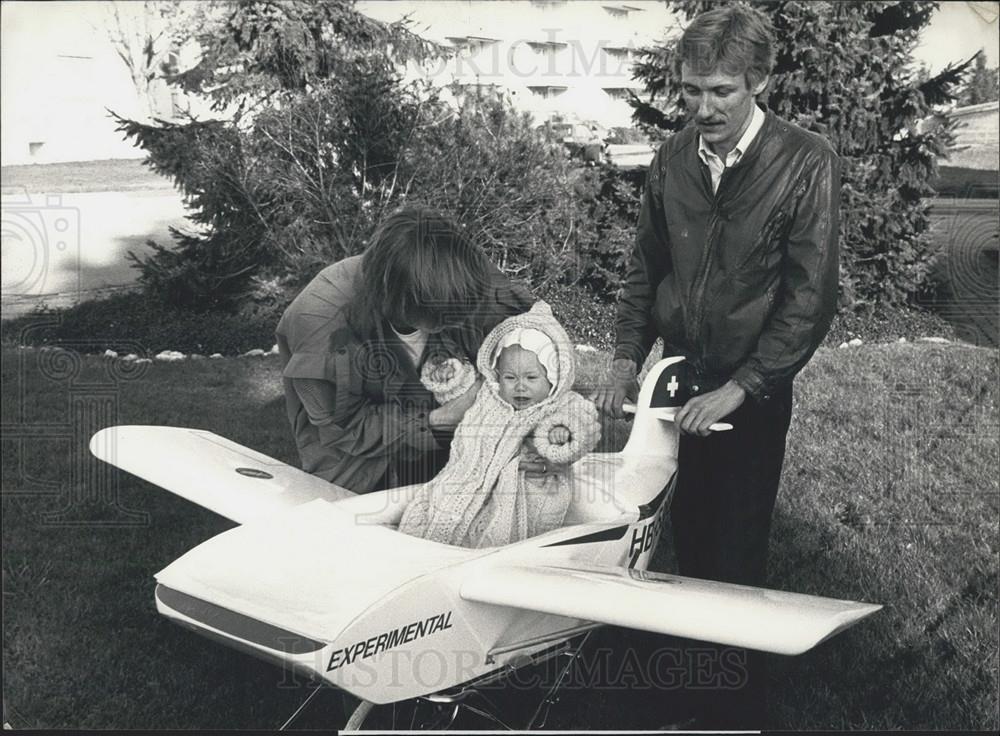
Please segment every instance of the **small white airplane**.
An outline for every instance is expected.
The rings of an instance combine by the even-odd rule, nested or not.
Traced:
[[[657,362],[642,383],[629,440],[619,453],[591,453],[573,466],[574,498],[563,527],[505,547],[478,549],[455,547],[400,534],[394,527],[416,486],[358,495],[207,431],[175,427],[115,426],[96,432],[89,446],[95,456],[240,524],[201,544],[156,574],[157,610],[178,623],[225,644],[308,674],[374,704],[392,703],[489,680],[602,623],[788,655],[800,654],[882,608],[877,605],[645,572],[674,488],[679,433],[672,417],[688,396],[682,357]]]

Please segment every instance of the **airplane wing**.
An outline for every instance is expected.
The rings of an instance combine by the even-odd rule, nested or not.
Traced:
[[[800,654],[880,609],[879,605],[840,600],[615,567],[569,567],[496,564],[462,582],[460,592],[462,599],[513,607],[786,655]]]
[[[115,426],[98,431],[90,440],[90,450],[97,458],[161,487],[240,524],[269,518],[273,513],[319,498],[334,501],[354,496],[351,492],[317,477],[207,431],[177,427],[147,426]]]

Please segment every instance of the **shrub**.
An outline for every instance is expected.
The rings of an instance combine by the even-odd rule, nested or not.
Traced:
[[[539,287],[551,282],[576,283],[586,258],[581,256],[579,242],[589,224],[580,189],[574,186],[576,174],[560,145],[551,144],[533,125],[529,115],[517,112],[505,95],[486,90],[465,95],[457,112],[434,127],[410,155],[411,181],[403,195],[409,200],[418,200],[449,213],[463,224],[501,270]]]
[[[619,296],[635,236],[635,228],[641,204],[640,195],[646,172],[640,169],[624,170],[606,163],[598,168],[583,170],[577,189],[587,205],[588,228],[582,233],[579,248],[581,264],[577,281],[591,290],[594,294],[607,301],[616,300]]]
[[[360,252],[381,218],[403,203],[419,201],[439,209],[463,224],[503,270],[539,286],[552,280],[573,282],[581,272],[580,238],[589,228],[586,207],[573,188],[574,175],[560,146],[552,146],[504,96],[485,89],[459,95],[457,108],[444,100],[445,92],[420,83],[404,84],[388,45],[373,43],[372,38],[407,40],[405,32],[384,28],[355,12],[351,2],[287,0],[236,5],[218,37],[206,39],[208,48],[199,67],[176,76],[174,81],[196,91],[211,90],[220,106],[236,106],[237,114],[230,120],[143,123],[120,119],[120,129],[148,152],[150,166],[178,182],[204,231],[189,235],[174,231],[175,248],[156,246],[149,258],[134,257],[145,288],[171,305],[199,308],[232,308],[248,298],[254,278],[300,284],[329,263]]]

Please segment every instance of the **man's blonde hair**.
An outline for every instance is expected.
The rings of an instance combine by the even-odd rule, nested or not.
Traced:
[[[774,63],[774,30],[769,18],[759,10],[742,4],[734,4],[702,13],[696,17],[684,32],[677,46],[674,62],[674,68],[677,78],[681,79],[681,66],[685,63],[698,75],[709,75],[718,70],[734,76],[743,74],[748,88],[752,88],[771,74]]]

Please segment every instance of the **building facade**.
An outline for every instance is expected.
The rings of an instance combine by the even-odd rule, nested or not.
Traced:
[[[631,125],[631,109],[627,102],[630,89],[641,94],[641,84],[631,78],[639,48],[654,45],[680,27],[665,3],[640,0],[626,3],[596,0],[516,0],[498,3],[488,0],[446,0],[438,2],[363,0],[356,7],[377,20],[394,21],[407,16],[415,33],[455,50],[450,58],[409,73],[428,78],[436,85],[463,93],[482,87],[506,91],[517,108],[530,113],[539,124],[555,117],[570,121],[595,122],[606,128]]]
[[[131,30],[126,26],[142,21],[143,3],[119,5],[120,16],[114,16],[115,4],[108,2],[4,2],[0,8],[2,15],[2,120],[0,124],[0,154],[5,165],[145,157],[145,152],[123,138],[109,112],[131,119],[172,118],[194,105],[201,114],[207,111],[207,105],[177,93],[161,79],[155,79],[140,93],[112,40],[112,33]],[[197,49],[186,49],[174,54],[178,63],[184,63]]]

